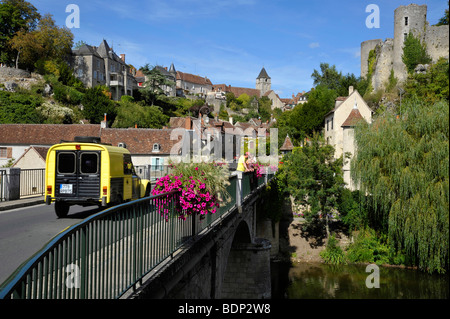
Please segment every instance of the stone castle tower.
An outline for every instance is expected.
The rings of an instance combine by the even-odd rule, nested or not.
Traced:
[[[258,76],[256,79],[256,89],[260,90],[260,97],[261,97],[267,92],[271,90],[271,79],[268,75],[264,67],[263,67]]]
[[[366,77],[368,73],[368,60],[370,51],[374,49],[376,56],[376,60],[373,71],[372,80],[372,86],[375,91],[383,87],[388,80],[391,70],[393,70],[396,77],[402,82],[407,78],[407,71],[402,59],[404,40],[410,31],[426,45],[427,51],[434,63],[441,57],[449,57],[449,25],[437,26],[430,26],[426,18],[427,14],[427,5],[410,4],[406,6],[399,6],[394,12],[394,38],[388,38],[384,41],[380,39],[365,41],[361,43],[361,76]]]

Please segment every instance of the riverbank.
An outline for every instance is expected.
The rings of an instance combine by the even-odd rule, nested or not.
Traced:
[[[285,261],[289,261],[298,263],[302,262],[323,263],[323,260],[319,253],[326,248],[326,237],[322,230],[307,229],[303,227],[306,221],[302,218],[296,217],[294,218],[282,219],[280,222],[280,260]],[[340,229],[333,229],[336,238],[343,249],[350,243],[350,239]]]

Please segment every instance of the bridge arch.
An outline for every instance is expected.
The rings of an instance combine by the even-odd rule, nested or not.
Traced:
[[[220,297],[224,299],[245,298],[254,298],[259,299],[270,298],[271,294],[270,277],[270,250],[271,246],[269,241],[259,238],[252,239],[250,228],[247,221],[243,220],[239,224],[236,230],[227,259],[226,266],[223,277]]]

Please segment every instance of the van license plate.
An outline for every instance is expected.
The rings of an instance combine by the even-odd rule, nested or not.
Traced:
[[[73,185],[71,184],[60,184],[60,194],[72,194],[73,190]]]

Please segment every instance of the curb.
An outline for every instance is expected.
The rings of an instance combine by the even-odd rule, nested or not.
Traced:
[[[22,199],[10,201],[2,202],[0,202],[0,211],[4,211],[18,208],[31,206],[40,204],[44,204],[44,196],[40,196],[42,197],[37,197]]]

